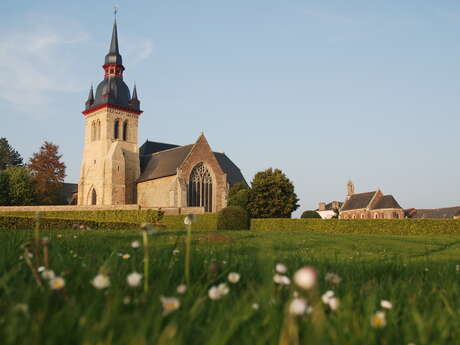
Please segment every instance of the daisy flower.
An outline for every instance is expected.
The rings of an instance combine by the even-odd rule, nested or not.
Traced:
[[[103,274],[98,274],[91,282],[93,286],[97,289],[104,289],[110,286],[110,281],[109,277]]]

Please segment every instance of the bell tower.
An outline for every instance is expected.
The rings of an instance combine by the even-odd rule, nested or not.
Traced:
[[[136,181],[140,174],[139,150],[138,145],[138,122],[141,112],[135,84],[131,96],[129,88],[123,80],[124,68],[119,50],[116,17],[113,25],[112,36],[109,51],[105,57],[103,68],[104,72],[104,78],[98,85],[94,94],[92,85],[85,106],[85,110],[82,112],[85,118],[85,130],[83,156],[78,187],[78,205],[109,205],[132,204],[137,202],[136,191]]]

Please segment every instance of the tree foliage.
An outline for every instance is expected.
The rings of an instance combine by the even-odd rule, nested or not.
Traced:
[[[224,208],[218,212],[217,217],[217,230],[244,230],[249,229],[250,222],[248,212],[244,209],[238,206],[229,206]]]
[[[33,180],[36,186],[36,190],[39,198],[39,203],[44,204],[55,204],[60,203],[60,194],[66,174],[65,175],[66,165],[61,161],[62,155],[58,154],[59,147],[49,142],[45,141],[38,153],[34,153],[30,160],[28,167],[32,174]]]
[[[228,206],[237,206],[247,210],[248,203],[249,199],[249,189],[246,183],[240,182],[241,183],[237,183],[230,188],[229,193]]]
[[[299,199],[294,191],[294,185],[281,170],[271,168],[257,173],[251,183],[251,188],[249,192],[248,210],[252,218],[290,218],[292,212],[299,207],[298,203]]]
[[[27,205],[34,205],[36,198],[34,186],[30,172],[24,167],[14,166],[6,169],[0,174],[1,186],[3,190],[0,197],[1,199],[2,205],[20,206]]]
[[[319,213],[313,210],[307,210],[302,213],[301,218],[318,218],[320,219],[321,217]]]
[[[23,160],[20,154],[11,146],[6,138],[2,137],[1,139],[0,137],[0,170],[3,170],[8,168],[9,167],[14,166],[18,166],[23,164]]]

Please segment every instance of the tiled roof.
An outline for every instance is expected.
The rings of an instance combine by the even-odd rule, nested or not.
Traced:
[[[460,216],[460,206],[456,207],[445,208],[431,209],[416,209],[414,214],[410,217],[412,218],[437,218],[446,219],[444,218],[450,219],[457,216]]]
[[[392,195],[385,195],[380,199],[374,208],[375,209],[401,209],[401,207]]]
[[[362,209],[367,208],[369,204],[376,192],[377,191],[372,191],[374,192],[359,193],[351,195],[351,197],[347,200],[345,202],[341,210],[341,211],[345,211],[358,209]]]

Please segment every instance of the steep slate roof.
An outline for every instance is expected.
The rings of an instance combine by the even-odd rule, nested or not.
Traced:
[[[456,207],[445,208],[431,209],[417,209],[415,214],[410,217],[412,218],[445,218],[450,219],[456,216],[460,216],[460,206]]]
[[[369,204],[376,192],[377,191],[372,191],[374,192],[360,193],[354,194],[347,200],[345,202],[341,210],[342,211],[361,209],[367,208]]]
[[[392,195],[384,195],[378,202],[374,208],[375,209],[401,209],[401,207]]]
[[[137,182],[142,182],[158,178],[169,176],[176,175],[177,169],[187,156],[194,145],[189,145],[181,146],[150,154],[143,157],[144,162],[141,165],[141,174]],[[148,163],[144,161],[148,159]]]
[[[169,176],[176,175],[178,168],[190,152],[194,145],[193,144],[182,146],[171,144],[147,141],[140,147],[140,161],[141,175],[138,180],[138,182],[142,182],[158,178]],[[230,185],[240,182],[247,184],[239,168],[223,153],[213,152],[221,168],[227,175],[227,180]]]

